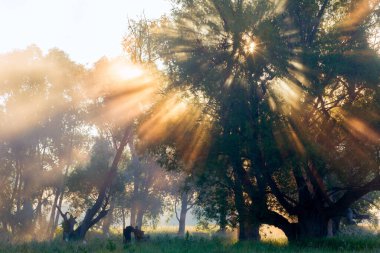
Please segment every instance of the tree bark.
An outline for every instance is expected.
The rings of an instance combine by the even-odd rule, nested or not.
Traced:
[[[130,226],[135,227],[136,225],[136,208],[135,204],[132,204],[130,215]]]
[[[139,180],[138,171],[136,168],[138,167],[139,163],[138,157],[134,147],[131,148],[132,158],[132,163],[135,168],[133,175],[133,194],[131,204],[130,224],[130,226],[135,227],[136,225],[136,220],[137,212],[139,208],[138,202],[139,202],[138,196],[139,194]]]
[[[47,228],[48,237],[51,238],[52,238],[54,231],[55,227],[54,226],[54,221],[56,213],[56,207],[58,204],[59,195],[60,195],[59,189],[57,186],[57,189],[55,191],[55,195],[54,200],[52,205],[51,210],[50,216]]]
[[[185,192],[184,191],[181,195],[181,208],[180,215],[178,220],[179,222],[178,235],[180,236],[184,236],[185,234],[186,222],[186,218],[188,209],[188,194]]]
[[[114,206],[114,202],[112,199],[110,202],[110,206],[108,216],[103,220],[102,231],[103,229],[103,234],[108,235],[110,230],[110,227],[113,222],[113,214]]]
[[[70,157],[69,163],[66,165],[64,176],[60,186],[57,190],[58,200],[58,205],[53,206],[54,210],[56,207],[61,209],[64,197],[64,188],[65,190],[64,182],[65,178],[67,178],[69,170],[69,166],[71,159]],[[54,221],[51,228],[51,237],[53,237],[55,229],[57,228],[59,219],[59,212],[56,212]]]
[[[121,210],[122,214],[122,220],[123,230],[126,226],[125,213],[125,210],[122,206]]]
[[[298,239],[307,238],[320,238],[327,237],[328,233],[328,225],[329,219],[325,216],[319,212],[315,211],[316,212],[310,212],[310,211],[302,214],[298,216],[298,221],[297,225],[298,227],[298,233],[297,237]]]
[[[58,225],[59,217],[60,217],[59,212],[56,212],[56,214],[52,230],[53,234],[54,232],[54,231]],[[61,191],[59,195],[59,198],[57,207],[62,208],[62,206],[64,195],[64,191]]]
[[[140,231],[143,225],[143,221],[144,211],[142,207],[143,206],[140,206],[137,211],[136,221],[136,225],[140,228]]]
[[[221,201],[223,201],[219,211],[219,218],[218,222],[219,228],[219,232],[223,234],[226,232],[228,222],[227,219],[227,202],[226,204],[224,200]]]
[[[234,190],[235,196],[235,204],[238,214],[239,230],[239,234],[238,236],[240,241],[249,240],[258,240],[260,239],[259,230],[260,224],[256,222],[254,222],[255,218],[255,216],[253,215],[249,215],[249,211],[247,206],[245,205],[245,201],[243,193],[243,190],[241,186],[238,182],[235,182]]]

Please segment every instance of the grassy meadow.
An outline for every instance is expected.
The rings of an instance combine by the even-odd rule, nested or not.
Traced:
[[[357,238],[343,237],[331,239],[319,240],[312,240],[289,244],[284,244],[276,242],[266,242],[256,243],[252,242],[236,243],[227,243],[219,239],[208,239],[200,237],[178,238],[162,235],[153,238],[149,241],[123,246],[121,237],[117,237],[105,239],[92,239],[85,243],[81,242],[67,243],[58,239],[46,242],[31,242],[13,245],[4,243],[0,244],[0,252],[9,253],[105,253],[112,252],[119,253],[123,252],[138,253],[198,253],[202,252],[209,253],[218,253],[281,252],[307,252],[312,253],[345,252],[380,252],[380,237],[367,237]]]
[[[286,253],[301,252],[313,253],[346,252],[380,252],[380,235],[357,235],[353,236],[347,235],[321,240],[307,240],[291,243],[282,237],[276,239],[272,238],[268,238],[261,242],[236,242],[236,238],[232,235],[222,237],[203,232],[192,232],[183,238],[179,238],[173,234],[174,231],[161,231],[153,231],[149,232],[151,238],[147,241],[137,243],[133,242],[128,245],[123,245],[121,235],[114,234],[107,238],[96,233],[90,234],[85,242],[63,242],[58,234],[53,241],[34,241],[19,243],[14,243],[0,242],[0,253],[106,253],[112,252],[117,253],[204,253],[257,253],[282,252]]]

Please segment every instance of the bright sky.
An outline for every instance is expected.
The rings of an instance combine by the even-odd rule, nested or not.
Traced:
[[[71,59],[79,63],[90,65],[104,55],[112,57],[122,54],[121,40],[127,31],[127,18],[136,18],[145,13],[146,18],[157,18],[171,10],[170,0],[0,0],[0,54],[17,49],[25,49],[28,45],[35,44],[46,52],[50,48],[56,47],[68,53]]]

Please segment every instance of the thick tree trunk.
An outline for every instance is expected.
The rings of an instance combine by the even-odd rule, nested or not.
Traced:
[[[284,232],[287,237],[289,241],[293,241],[302,239],[317,238],[323,238],[328,236],[329,219],[317,212],[308,212],[304,211],[301,215],[298,216],[298,223],[290,223],[287,219],[280,215],[272,211],[269,211],[267,217],[269,222],[263,222],[275,226],[279,228]]]
[[[332,237],[338,234],[339,232],[340,227],[340,223],[341,217],[337,217],[330,219],[328,222],[328,228],[327,237]]]
[[[238,236],[240,241],[249,240],[258,240],[260,239],[259,230],[260,225],[259,223],[253,222],[254,216],[249,217],[251,216],[249,214],[248,209],[245,204],[242,187],[239,183],[235,183],[234,191],[235,195],[235,205],[237,209],[238,213],[239,231],[239,236]]]
[[[340,227],[341,217],[335,217],[331,219],[332,221],[332,232],[333,236],[337,235],[340,231]]]
[[[260,224],[247,221],[249,220],[247,219],[248,220],[243,220],[239,221],[239,240],[241,241],[250,240],[257,241],[255,240],[260,240],[260,236],[259,232]]]
[[[86,214],[84,219],[81,225],[71,233],[69,235],[69,240],[82,240],[84,239],[86,234],[89,229],[107,215],[108,210],[103,210],[94,218],[93,218],[96,214],[97,213],[93,214],[95,209],[89,209]],[[94,219],[89,219],[92,218]]]
[[[297,239],[320,238],[327,237],[329,230],[329,220],[331,220],[321,213],[317,211],[312,211],[308,210],[301,213],[298,217],[298,223],[296,224],[297,228],[296,232],[296,236],[293,234],[289,236],[289,240]]]

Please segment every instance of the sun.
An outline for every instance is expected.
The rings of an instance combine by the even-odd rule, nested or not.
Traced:
[[[256,47],[256,43],[253,41],[248,45],[247,46],[247,51],[252,54],[253,53],[254,53]]]
[[[114,65],[112,71],[116,78],[120,79],[121,80],[129,80],[138,78],[142,76],[143,75],[143,71],[139,66],[132,64],[127,64],[122,62],[118,62],[118,63]]]
[[[256,51],[257,45],[255,38],[251,32],[243,34],[242,39],[242,46],[245,53],[246,54],[252,54]]]

